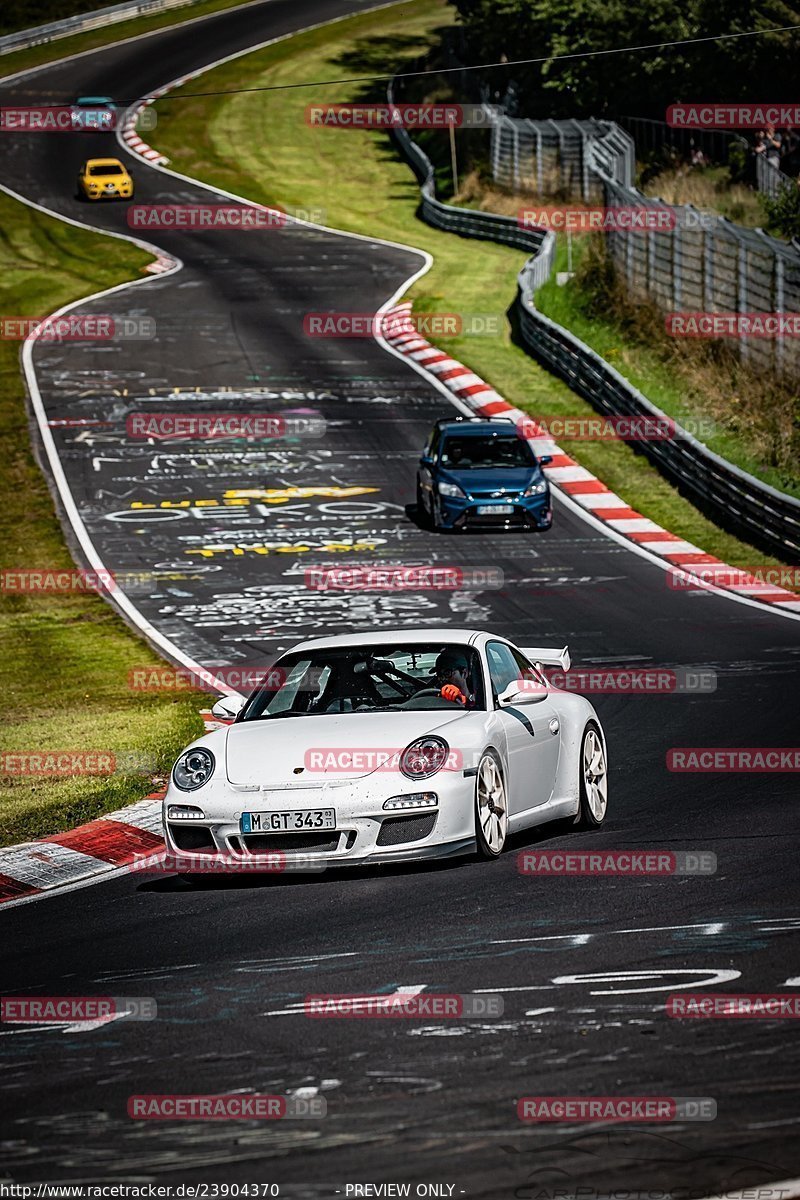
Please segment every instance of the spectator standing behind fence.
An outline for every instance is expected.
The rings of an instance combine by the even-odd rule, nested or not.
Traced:
[[[797,130],[792,127],[787,127],[783,139],[781,166],[783,173],[790,176],[797,175],[800,165],[798,152],[800,148],[800,137]]]
[[[773,125],[767,125],[765,139],[765,156],[768,167],[766,183],[768,194],[772,195],[776,194],[780,177],[780,171],[782,144],[782,138]]]

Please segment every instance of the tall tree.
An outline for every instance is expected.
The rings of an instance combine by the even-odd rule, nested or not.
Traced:
[[[460,14],[470,63],[539,58],[545,61],[527,66],[502,66],[486,73],[493,91],[503,92],[510,81],[515,83],[524,115],[574,117],[632,114],[662,119],[668,105],[675,102],[796,101],[800,42],[798,32],[744,37],[722,42],[707,41],[673,47],[666,43],[800,24],[800,10],[781,0],[656,0],[633,6],[621,0],[449,0]],[[662,43],[649,51],[624,49]],[[567,57],[593,52],[592,57]]]

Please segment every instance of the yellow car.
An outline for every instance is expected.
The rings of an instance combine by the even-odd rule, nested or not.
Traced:
[[[91,200],[112,199],[132,199],[134,194],[134,185],[132,177],[121,161],[113,158],[94,158],[86,161],[80,168],[78,178],[78,198]]]

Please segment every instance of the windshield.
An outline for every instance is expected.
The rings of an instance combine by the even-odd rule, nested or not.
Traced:
[[[89,167],[89,175],[94,176],[107,176],[120,175],[124,173],[122,167],[113,163],[108,165],[97,165]]]
[[[535,458],[527,442],[517,436],[502,436],[452,435],[447,438],[442,447],[440,460],[442,466],[456,470],[512,468],[533,468],[536,464]]]
[[[250,697],[239,720],[275,719],[289,716],[440,709],[452,712],[484,708],[484,694],[479,655],[471,647],[433,643],[429,644],[361,646],[356,648],[339,647],[286,655],[271,668],[265,684]]]

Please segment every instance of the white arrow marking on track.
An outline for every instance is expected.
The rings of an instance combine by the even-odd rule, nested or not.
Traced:
[[[407,985],[398,987],[394,993],[375,993],[364,995],[348,997],[348,1002],[355,1007],[359,1001],[368,1002],[374,1002],[376,996],[380,996],[381,1001],[385,999],[387,1007],[390,1007],[392,998],[402,995],[416,995],[422,992],[429,985]],[[269,1011],[260,1015],[268,1016],[305,1014],[305,999],[281,1009]]]

